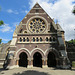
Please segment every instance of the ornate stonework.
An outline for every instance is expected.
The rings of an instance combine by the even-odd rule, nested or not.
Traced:
[[[42,19],[38,18],[33,18],[35,19],[32,19],[29,23],[28,27],[31,33],[43,33],[46,29],[46,25],[44,21]]]
[[[30,11],[24,18],[20,23],[21,24],[17,26],[15,32],[14,30],[13,38],[10,45],[10,51],[8,53],[8,57],[11,57],[7,59],[9,64],[8,63],[7,68],[15,67],[14,66],[14,65],[18,66],[29,67],[27,68],[34,67],[44,67],[42,68],[49,67],[56,67],[63,68],[64,66],[67,67],[68,65],[67,56],[65,49],[65,48],[64,31],[62,29],[59,24],[55,24],[53,20],[42,8],[37,2],[32,9]],[[64,62],[66,65],[66,66],[63,64]],[[66,60],[67,62],[65,62]]]

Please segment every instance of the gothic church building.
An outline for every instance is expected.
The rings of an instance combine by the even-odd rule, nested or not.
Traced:
[[[51,19],[51,18],[43,9],[37,2],[34,6],[23,19],[17,27],[16,25],[16,28],[13,34],[13,38],[10,44],[10,48],[8,52],[8,57],[7,61],[8,63],[7,68],[9,68],[9,69],[21,66],[21,67],[25,67],[29,68],[34,67],[39,67],[43,68],[50,67],[57,67],[64,68],[68,67],[68,60],[66,50],[64,35],[64,32],[60,25],[57,23],[56,25],[53,19]]]

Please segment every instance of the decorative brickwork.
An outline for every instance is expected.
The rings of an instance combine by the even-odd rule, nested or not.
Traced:
[[[49,67],[55,67],[64,68],[68,68],[68,61],[67,63],[64,61],[67,61],[67,55],[65,49],[65,48],[64,31],[62,29],[59,24],[55,24],[53,20],[42,8],[37,2],[32,9],[30,11],[24,18],[16,28],[13,35],[13,40],[11,42],[10,46],[10,50],[8,54],[8,58],[10,55],[10,58],[6,60],[11,60],[8,63],[7,68],[10,68],[15,65],[16,66],[24,66],[29,68],[30,67],[35,67],[33,66],[40,67],[44,67],[42,68]],[[26,59],[27,62],[25,62]],[[24,60],[25,63],[23,63]]]

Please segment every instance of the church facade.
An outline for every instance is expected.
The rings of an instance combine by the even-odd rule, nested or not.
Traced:
[[[41,68],[50,67],[64,68],[68,67],[66,68],[70,67],[68,65],[68,60],[67,56],[65,43],[64,32],[60,25],[57,23],[56,25],[53,19],[51,19],[51,18],[42,8],[37,2],[34,6],[23,19],[17,27],[16,25],[16,28],[13,34],[13,38],[10,44],[10,48],[8,52],[8,63],[7,68],[11,69],[12,68],[19,67],[19,66],[31,68],[32,67],[43,67]]]

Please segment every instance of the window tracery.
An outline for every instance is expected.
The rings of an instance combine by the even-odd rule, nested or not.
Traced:
[[[41,32],[45,31],[46,27],[46,25],[44,21],[42,19],[38,18],[36,18],[32,19],[29,23],[29,30],[33,33],[43,33]]]

